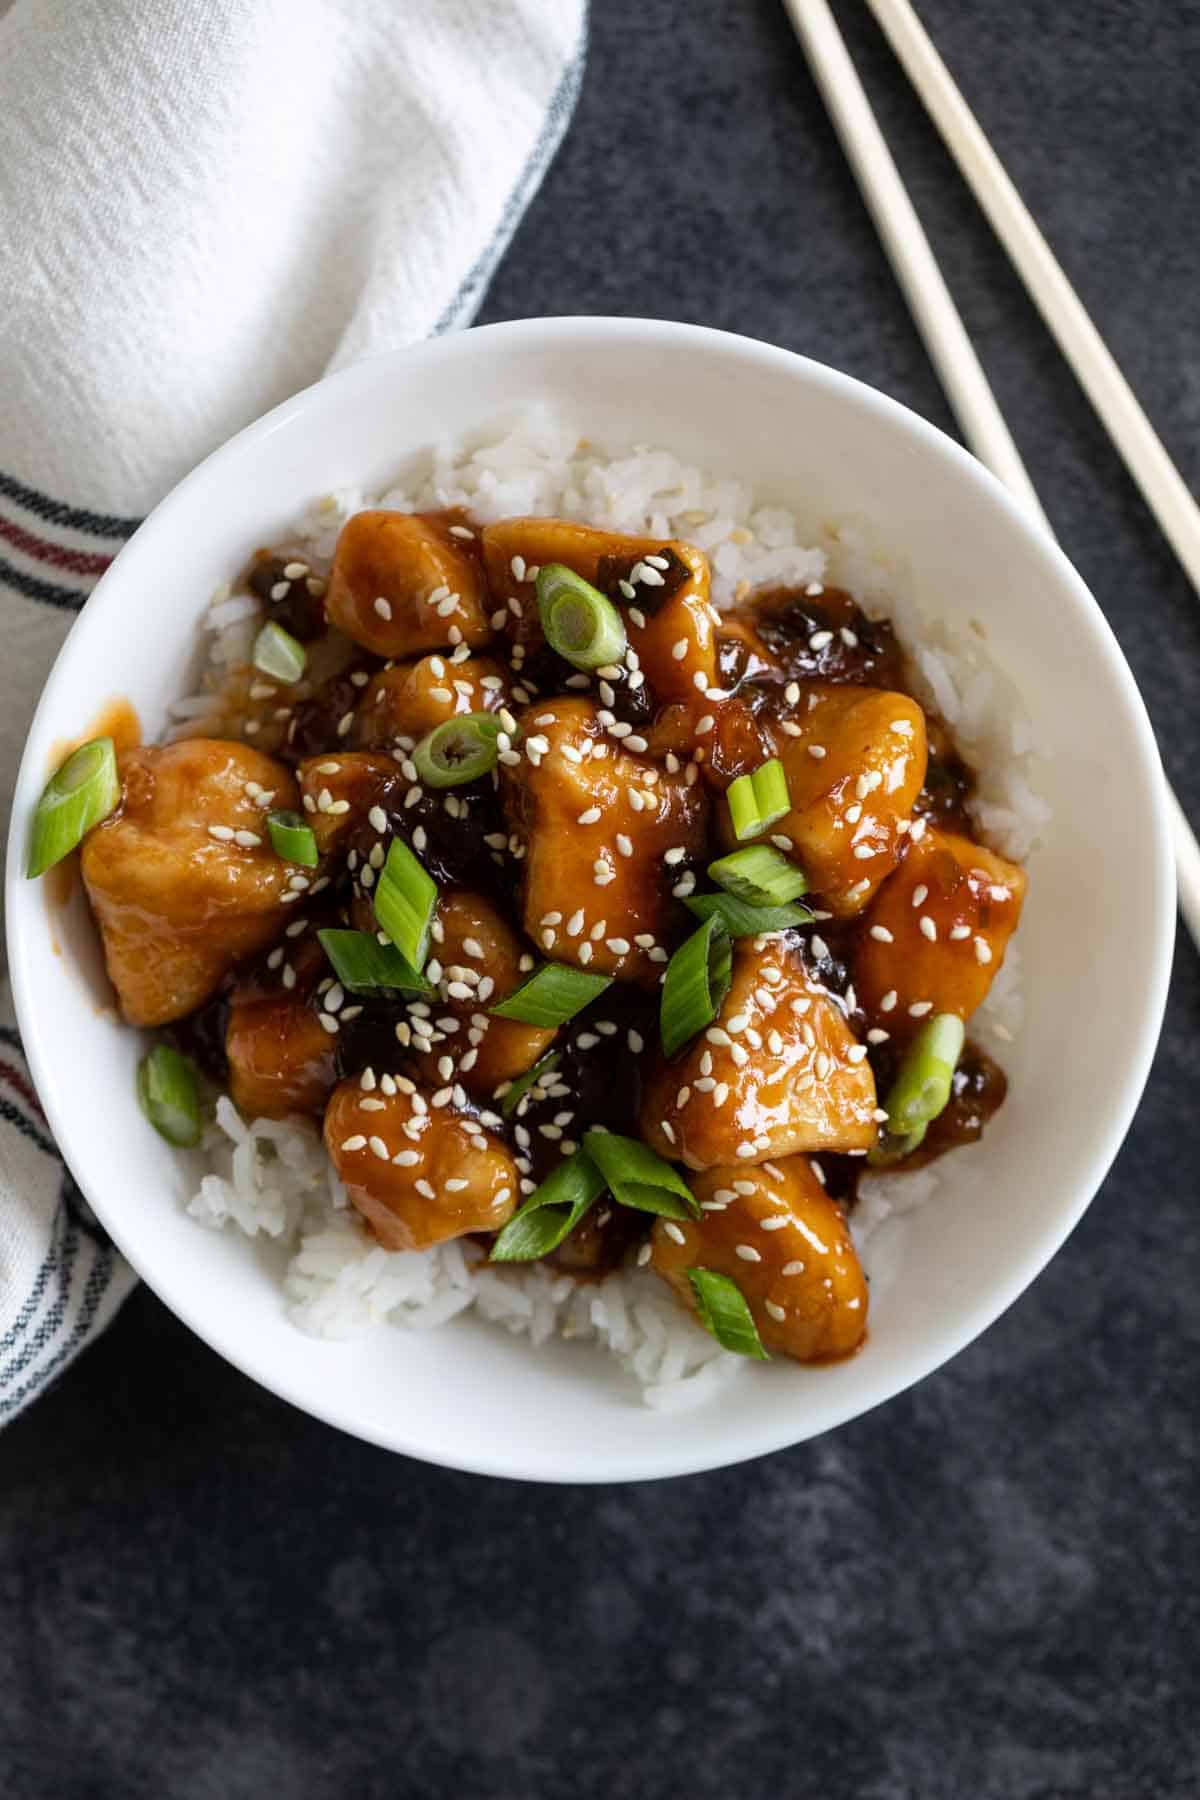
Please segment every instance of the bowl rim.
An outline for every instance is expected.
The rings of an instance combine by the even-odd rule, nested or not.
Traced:
[[[695,1453],[646,1449],[635,1472],[612,1474],[578,1460],[578,1451],[564,1450],[563,1466],[552,1474],[488,1443],[485,1454],[444,1454],[309,1395],[283,1371],[263,1368],[224,1341],[220,1317],[192,1304],[185,1280],[176,1288],[144,1273],[119,1221],[112,1221],[72,1140],[71,1115],[27,974],[23,945],[40,912],[29,907],[23,867],[26,823],[15,804],[9,823],[5,886],[9,975],[26,1060],[60,1154],[116,1246],[164,1304],[218,1354],[253,1380],[310,1416],[387,1450],[467,1473],[556,1484],[660,1479],[712,1470],[775,1452],[862,1416],[938,1369],[994,1324],[1052,1259],[1094,1198],[1128,1131],[1148,1078],[1163,1019],[1174,945],[1175,883],[1166,785],[1154,732],[1131,670],[1096,599],[1055,540],[990,472],[951,437],[902,403],[856,378],[796,352],[737,333],[669,320],[582,315],[506,321],[388,351],[324,376],[253,421],[208,454],[155,505],[97,583],[56,656],[31,722],[17,777],[18,794],[27,786],[27,767],[44,718],[54,716],[60,689],[93,632],[100,631],[139,545],[168,532],[195,490],[217,478],[222,482],[320,397],[338,394],[347,405],[374,388],[382,372],[453,361],[464,345],[485,339],[494,353],[539,341],[551,347],[626,341],[707,352],[792,379],[799,375],[833,397],[904,432],[919,454],[941,459],[1003,514],[1005,527],[1025,539],[1086,617],[1125,694],[1152,817],[1153,862],[1142,878],[1153,883],[1156,926],[1140,1014],[1131,1033],[1123,1105],[1098,1125],[1086,1176],[1054,1210],[1017,1271],[974,1307],[969,1323],[939,1340],[928,1358],[889,1381],[887,1371],[834,1421],[800,1437],[785,1416],[755,1449],[723,1452],[719,1440]]]

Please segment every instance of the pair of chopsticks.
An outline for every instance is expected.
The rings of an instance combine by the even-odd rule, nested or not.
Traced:
[[[1200,510],[921,24],[909,0],[868,0],[874,15],[967,182],[1195,587],[1200,593]],[[881,131],[826,0],[783,0],[892,266],[963,435],[976,456],[1019,497],[1047,530],[1051,529]],[[1172,790],[1168,792],[1175,847],[1179,907],[1193,939],[1200,949],[1200,847]]]

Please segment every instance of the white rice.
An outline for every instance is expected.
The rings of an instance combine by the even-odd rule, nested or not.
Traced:
[[[609,456],[551,419],[527,420],[508,438],[468,451],[451,445],[434,449],[380,497],[345,488],[313,504],[298,522],[291,542],[318,571],[326,567],[344,518],[368,504],[412,511],[463,505],[482,523],[519,514],[565,516],[619,531],[688,539],[710,555],[715,604],[725,608],[748,586],[819,583],[828,576],[851,589],[871,612],[889,614],[914,661],[920,688],[952,728],[957,745],[979,774],[972,811],[982,836],[1004,854],[1023,859],[1036,846],[1050,812],[1038,795],[1029,723],[1016,689],[989,664],[983,643],[967,624],[927,620],[895,571],[876,560],[848,524],[808,545],[796,514],[759,504],[744,483],[707,474],[663,450],[640,448]],[[741,1360],[723,1351],[649,1271],[626,1269],[600,1283],[581,1283],[544,1266],[502,1270],[488,1267],[478,1247],[455,1241],[423,1253],[382,1250],[358,1220],[310,1121],[243,1121],[224,1097],[204,1143],[210,1166],[187,1210],[202,1223],[282,1240],[292,1249],[284,1283],[290,1313],[302,1330],[332,1338],[354,1337],[385,1322],[418,1329],[439,1325],[471,1306],[492,1323],[542,1344],[554,1335],[597,1342],[615,1356],[650,1406],[667,1411],[701,1403],[731,1379]],[[202,691],[172,708],[176,735],[192,733],[218,714],[215,700],[228,673],[247,660],[258,614],[257,602],[222,588],[204,619],[212,635]],[[868,1177],[852,1218],[860,1248],[886,1218],[921,1204],[954,1174],[952,1162],[905,1175]],[[1020,954],[1011,945],[986,1004],[972,1020],[972,1034],[1001,1055],[1021,1027]]]

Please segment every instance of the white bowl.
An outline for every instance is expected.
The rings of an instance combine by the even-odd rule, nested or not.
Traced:
[[[1164,1005],[1173,935],[1174,890],[1161,770],[1147,717],[1128,668],[1093,599],[1060,551],[976,461],[916,415],[847,377],[778,349],[717,332],[663,322],[567,318],[495,326],[441,339],[342,372],[284,404],[217,451],[165,499],[103,577],[57,661],[34,720],[17,787],[7,873],[9,951],[22,1033],[45,1112],[76,1179],[119,1246],[164,1302],[226,1358],[298,1407],[379,1445],[461,1469],[556,1482],[643,1479],[715,1467],[798,1442],[877,1405],[934,1369],[984,1330],[1040,1271],[1084,1211],[1124,1137],[1147,1075]],[[539,1350],[468,1317],[430,1334],[387,1328],[347,1345],[313,1341],[288,1322],[278,1283],[278,1258],[232,1233],[210,1234],[183,1215],[180,1162],[146,1125],[133,1098],[139,1039],[106,1007],[97,946],[80,896],[58,913],[20,871],[29,817],[59,741],[85,729],[105,701],[127,696],[152,739],[195,668],[197,621],[213,589],[314,496],[345,483],[380,487],[414,449],[451,435],[487,436],[544,399],[601,443],[652,442],[750,482],[762,497],[792,506],[815,524],[847,517],[896,560],[934,616],[966,608],[983,624],[994,660],[1017,681],[1046,761],[1042,789],[1055,814],[1045,847],[1037,853],[1020,937],[1028,1014],[1007,1061],[1011,1094],[980,1146],[954,1156],[955,1177],[924,1209],[888,1223],[890,1278],[874,1291],[869,1342],[856,1358],[831,1368],[747,1367],[720,1397],[687,1414],[650,1413],[600,1352],[555,1342]]]

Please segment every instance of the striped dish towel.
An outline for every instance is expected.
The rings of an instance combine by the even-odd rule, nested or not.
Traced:
[[[84,31],[72,0],[0,0],[0,630],[0,793],[7,818],[18,759],[36,699],[72,618],[142,516],[187,469],[239,427],[329,369],[470,322],[496,265],[566,129],[582,77],[587,0],[212,0],[202,8],[186,0],[92,0]],[[135,1279],[108,1243],[54,1150],[24,1063],[5,982],[0,989],[0,1424],[31,1400],[113,1316]]]

